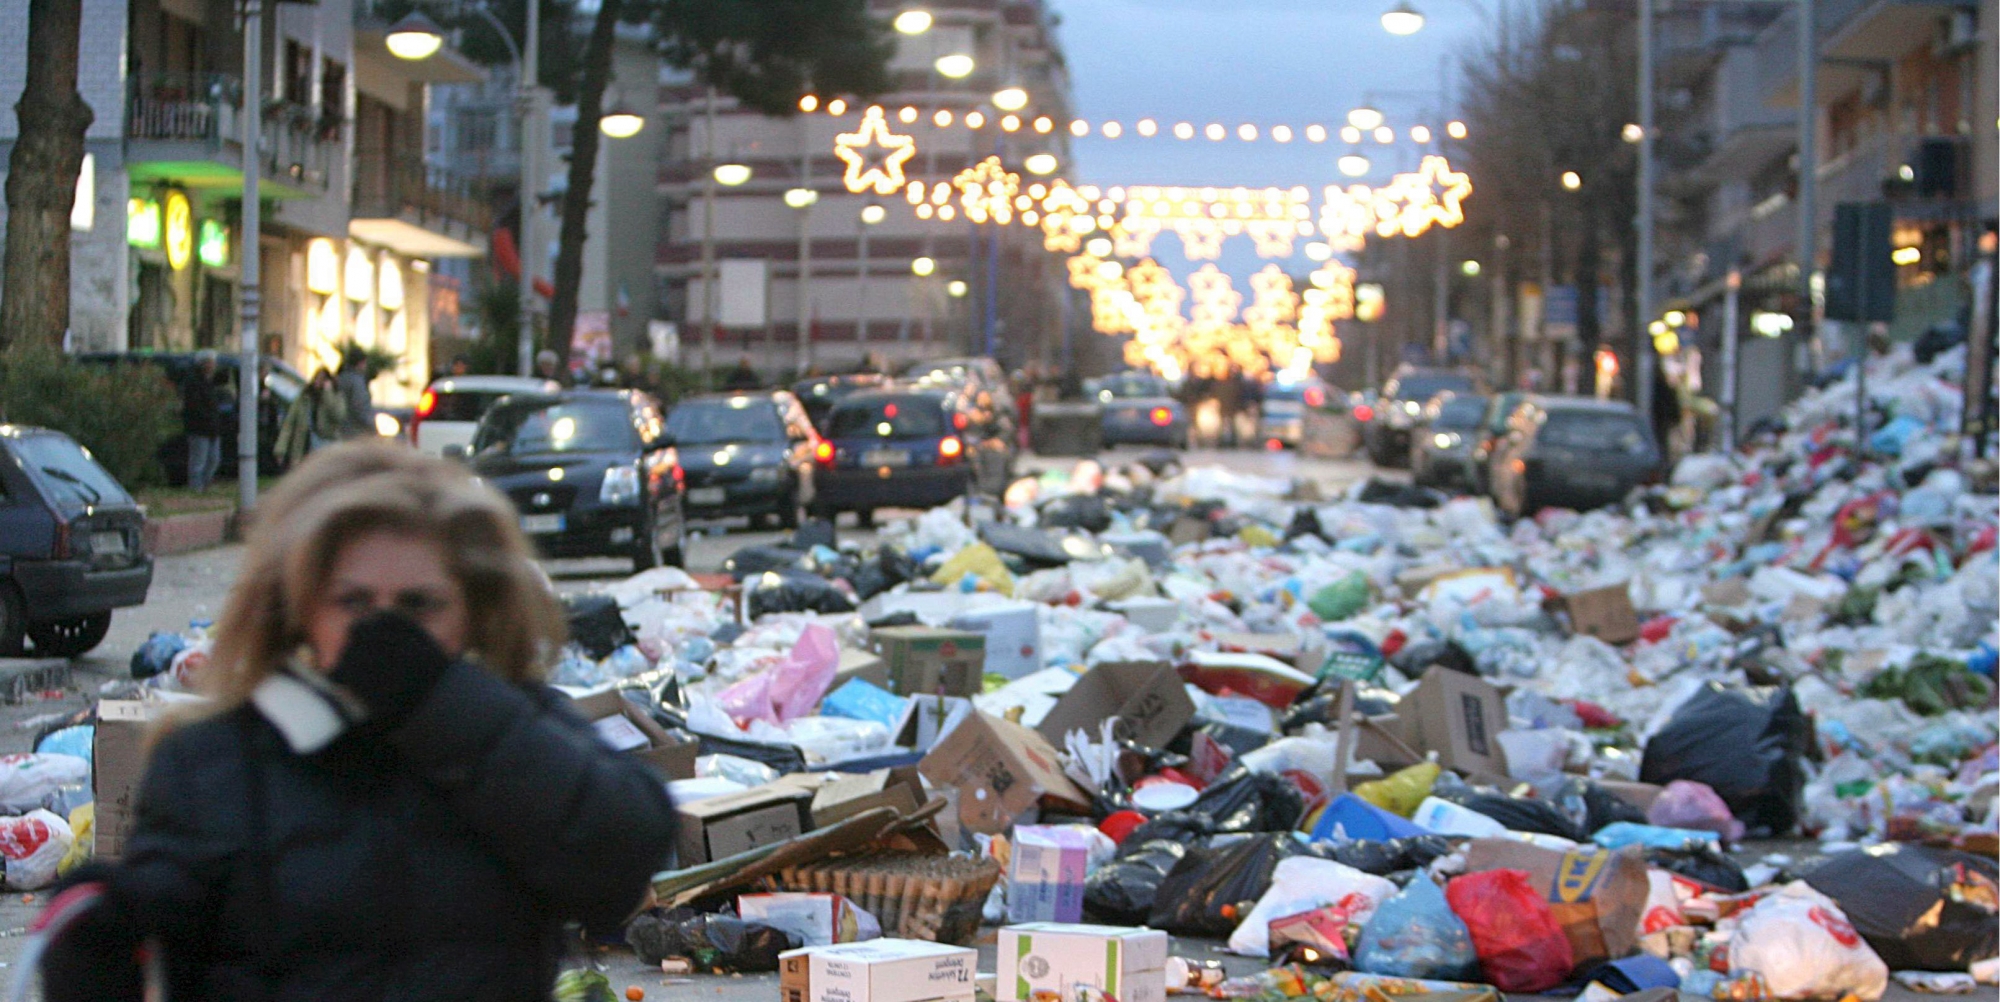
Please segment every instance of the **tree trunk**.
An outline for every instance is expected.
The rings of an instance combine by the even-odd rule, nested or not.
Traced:
[[[568,187],[563,197],[558,252],[554,276],[554,292],[549,315],[549,345],[567,367],[578,303],[587,220],[601,135],[599,128],[603,96],[611,74],[612,49],[623,0],[602,0],[584,55],[584,72],[577,99],[578,112],[573,134]]]
[[[85,133],[95,116],[78,91],[81,4],[76,0],[29,0],[26,73],[25,88],[15,108],[20,130],[11,155],[5,193],[8,210],[3,284],[0,288],[0,349],[17,343],[61,347],[70,317],[70,214],[85,150]]]

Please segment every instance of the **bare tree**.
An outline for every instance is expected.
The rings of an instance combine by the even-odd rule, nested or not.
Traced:
[[[18,129],[5,188],[8,211],[3,282],[0,286],[0,349],[17,344],[59,347],[70,322],[70,215],[84,155],[85,135],[95,116],[78,91],[81,5],[77,0],[29,0],[26,86],[15,107]]]

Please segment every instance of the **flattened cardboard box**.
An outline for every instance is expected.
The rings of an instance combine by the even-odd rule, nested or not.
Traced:
[[[917,770],[913,765],[875,770],[867,773],[844,773],[830,772],[793,774],[782,777],[770,784],[808,790],[814,795],[811,804],[812,821],[815,828],[824,828],[844,819],[877,807],[890,806],[905,815],[912,814],[926,799]]]
[[[788,951],[780,956],[780,981],[784,1002],[931,1002],[935,1000],[971,1000],[974,994],[978,955],[975,949],[922,941],[885,938],[870,941]]]
[[[873,630],[872,638],[887,665],[889,689],[899,695],[907,696],[921,694],[969,697],[982,691],[986,656],[986,636],[980,633],[919,626],[899,626]]]
[[[814,792],[799,788],[770,784],[759,788],[679,805],[678,864],[682,867],[723,859],[751,849],[780,842],[814,829],[810,811]]]
[[[1030,1002],[1047,992],[1062,1000],[1076,999],[1075,987],[1089,985],[1122,1002],[1164,1002],[1168,936],[1164,931],[1141,928],[1039,922],[1002,927],[997,936],[995,998],[1001,1002]]]
[[[694,779],[698,743],[690,737],[669,733],[640,708],[614,690],[590,694],[573,700],[574,708],[608,744],[637,758],[664,779]]]
[[[1614,585],[1574,592],[1565,596],[1563,602],[1569,613],[1574,634],[1591,636],[1610,644],[1619,645],[1639,639],[1640,625],[1629,591],[1629,581]]]
[[[1196,712],[1173,665],[1163,662],[1123,662],[1101,664],[1087,671],[1044,717],[1036,730],[1053,745],[1061,745],[1069,731],[1081,728],[1095,738],[1099,726],[1105,719],[1118,718],[1121,733],[1145,747],[1160,748],[1175,737]]]
[[[1438,666],[1425,673],[1417,689],[1398,704],[1397,715],[1403,741],[1418,752],[1437,752],[1440,766],[1480,777],[1504,778],[1508,775],[1504,753],[1496,736],[1508,726],[1505,701],[1497,688],[1480,678]]]
[[[952,786],[959,792],[959,819],[972,831],[989,834],[1003,833],[1019,815],[1045,797],[1085,811],[1091,800],[1062,770],[1052,747],[1039,733],[977,710],[946,735],[919,763],[919,772],[937,786]]]

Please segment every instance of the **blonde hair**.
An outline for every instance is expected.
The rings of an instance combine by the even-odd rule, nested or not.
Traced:
[[[319,450],[277,484],[255,510],[237,580],[218,620],[213,653],[197,682],[221,711],[243,704],[260,683],[305,644],[310,609],[344,547],[364,534],[387,532],[435,541],[445,552],[449,573],[463,589],[468,615],[468,653],[496,675],[521,684],[542,680],[565,636],[563,612],[533,562],[531,550],[510,502],[454,463],[385,442],[353,442]]]

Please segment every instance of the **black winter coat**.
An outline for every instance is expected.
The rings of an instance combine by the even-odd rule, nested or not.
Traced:
[[[220,392],[211,378],[196,370],[185,377],[182,388],[182,417],[185,434],[192,437],[216,437],[222,434],[223,426],[220,404]]]
[[[301,757],[252,706],[182,727],[162,738],[142,784],[136,828],[115,885],[164,948],[171,998],[217,1000],[546,1000],[562,954],[561,926],[575,918],[596,929],[613,929],[641,903],[650,875],[667,865],[675,819],[662,782],[634,760],[611,752],[547,690],[523,690],[469,664],[454,664],[403,725],[383,736],[347,733],[321,752]]]

